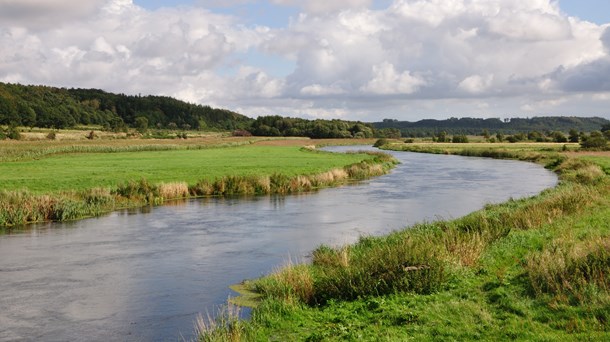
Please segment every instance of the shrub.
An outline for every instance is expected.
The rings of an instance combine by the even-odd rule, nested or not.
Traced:
[[[48,133],[46,137],[49,140],[55,140],[56,138],[56,132],[54,131],[52,131]]]
[[[234,130],[232,133],[233,136],[244,137],[248,137],[252,136],[252,133],[246,130],[242,129],[236,129],[238,130]]]
[[[384,138],[380,138],[374,143],[373,147],[381,147],[388,144],[389,142],[388,140]]]
[[[604,137],[600,136],[597,136],[593,137],[589,137],[582,141],[581,143],[581,147],[587,149],[602,149],[606,147],[607,145],[607,141]]]
[[[469,141],[467,136],[465,135],[455,135],[454,137],[453,135],[452,142],[455,143],[468,143]]]

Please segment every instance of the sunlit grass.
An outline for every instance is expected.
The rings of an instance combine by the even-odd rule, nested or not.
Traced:
[[[323,246],[313,251],[311,265],[290,265],[260,279],[246,282],[245,287],[257,291],[263,297],[246,326],[251,340],[306,340],[315,341],[364,340],[606,340],[610,338],[610,221],[610,178],[601,170],[610,164],[610,157],[565,156],[553,145],[489,151],[487,145],[481,148],[472,143],[450,151],[438,150],[436,142],[429,147],[431,152],[535,160],[555,169],[562,179],[559,185],[534,197],[493,205],[456,220],[425,223],[381,237],[367,237],[352,245],[336,247]],[[301,283],[314,285],[302,291]],[[420,145],[419,152],[427,151]]]

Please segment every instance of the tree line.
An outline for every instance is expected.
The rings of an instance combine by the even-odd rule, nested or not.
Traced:
[[[499,133],[504,135],[527,134],[535,131],[550,135],[554,132],[568,132],[573,129],[579,132],[588,132],[599,130],[603,125],[610,124],[610,121],[597,117],[568,117],[550,116],[548,117],[518,118],[506,119],[502,120],[498,118],[472,118],[468,117],[460,118],[452,118],[444,120],[440,120],[428,119],[415,122],[404,121],[400,121],[393,119],[385,119],[381,122],[376,122],[372,124],[376,129],[385,128],[394,128],[400,130],[402,136],[407,137],[432,137],[437,135],[442,132],[452,135],[480,135],[486,130],[490,132]]]
[[[509,119],[452,118],[445,120],[424,120],[413,122],[385,119],[381,122],[371,123],[356,121],[291,118],[277,115],[261,116],[254,119],[229,110],[189,103],[165,96],[148,96],[116,94],[97,89],[75,89],[0,83],[0,125],[9,127],[0,131],[0,138],[18,137],[17,126],[41,127],[60,129],[73,127],[77,125],[97,125],[106,130],[125,131],[129,128],[135,128],[143,134],[150,130],[202,130],[231,131],[236,135],[277,136],[297,136],[315,138],[373,138],[431,137],[440,142],[446,141],[467,142],[467,135],[483,135],[488,141],[540,141],[573,142],[585,140],[585,132],[600,131],[600,127],[610,124],[608,120],[602,118],[556,117],[515,118]],[[563,133],[569,131],[568,137]]]
[[[192,104],[164,96],[139,96],[110,93],[95,89],[71,89],[42,86],[29,86],[16,84],[0,83],[0,125],[39,127],[62,129],[82,125],[98,125],[108,130],[119,131],[129,127],[138,127],[145,126],[153,128],[227,130],[231,130],[248,127],[253,120],[243,115],[227,110]]]

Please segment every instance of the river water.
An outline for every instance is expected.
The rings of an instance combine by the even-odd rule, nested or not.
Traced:
[[[290,259],[294,261],[306,260],[307,253],[322,243],[336,245],[355,242],[360,235],[378,235],[426,220],[455,218],[476,210],[487,204],[536,194],[556,184],[557,176],[537,165],[523,162],[401,152],[392,152],[402,162],[391,174],[355,184],[301,195],[189,200],[157,207],[115,212],[101,217],[73,222],[34,225],[23,231],[0,236],[0,341],[29,340],[58,341],[174,341],[193,338],[193,323],[198,313],[213,313],[233,294],[228,286],[246,279],[261,276]],[[334,147],[334,152],[354,148]]]

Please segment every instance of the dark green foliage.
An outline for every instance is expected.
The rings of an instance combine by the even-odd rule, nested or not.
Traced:
[[[468,143],[469,141],[467,136],[465,135],[455,135],[454,137],[453,135],[452,142],[455,143]]]
[[[0,126],[0,140],[10,139],[13,140],[19,140],[23,139],[21,134],[15,125],[10,125],[8,128],[4,129]]]
[[[396,128],[400,130],[403,136],[414,137],[436,136],[439,132],[444,131],[448,134],[453,135],[478,135],[482,132],[490,137],[490,132],[500,132],[504,134],[508,134],[527,133],[532,131],[545,132],[552,131],[567,132],[572,129],[580,131],[588,131],[598,130],[605,125],[610,125],[609,121],[605,119],[597,117],[586,118],[578,117],[544,117],[522,118],[514,118],[503,120],[496,118],[485,119],[464,117],[466,118],[452,118],[445,120],[423,120],[415,122],[401,121],[386,119],[381,122],[372,123],[376,129],[391,128]],[[537,140],[530,137],[529,140]]]
[[[108,93],[98,89],[72,89],[0,83],[0,125],[11,124],[29,126],[61,128],[71,127],[77,124],[91,124],[100,125],[111,131],[124,131],[128,126],[144,131],[150,126],[170,128],[172,122],[175,128],[229,130],[248,127],[252,119],[231,111],[192,104],[164,96],[135,96]]]
[[[384,128],[380,129],[375,130],[375,137],[380,138],[385,138],[398,139],[402,137],[400,130],[396,128]]]
[[[388,140],[384,138],[380,138],[382,139],[379,139],[375,142],[373,146],[376,147],[380,147],[385,145],[388,144]]]
[[[585,135],[581,137],[582,140],[580,144],[582,148],[589,149],[605,149],[608,145],[608,140],[601,132],[597,131],[592,131],[589,136]]]
[[[558,131],[555,131],[551,133],[551,136],[554,142],[563,143],[568,142],[568,139],[563,133]]]
[[[370,138],[375,135],[374,130],[369,124],[339,120],[309,120],[298,118],[290,118],[278,116],[260,116],[252,124],[250,131],[254,136],[297,136],[308,137],[317,139],[324,138]]]

